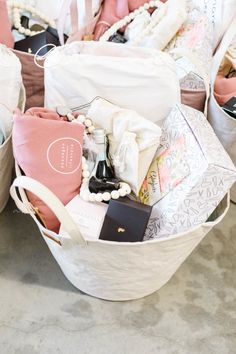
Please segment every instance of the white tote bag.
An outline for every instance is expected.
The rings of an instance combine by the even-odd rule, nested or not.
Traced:
[[[62,47],[55,48],[48,56],[45,61],[45,106],[49,108],[55,108],[62,105],[72,108],[91,102],[97,95],[123,108],[132,109],[145,118],[155,122],[159,121],[165,118],[176,103],[180,101],[180,90],[179,83],[176,71],[176,64],[169,54],[151,49],[125,46],[121,44],[106,42],[103,43],[88,41],[72,43]]]
[[[9,110],[15,109],[18,105],[19,98],[22,85],[21,64],[19,60],[13,52],[5,46],[0,44],[0,102],[7,106]]]
[[[3,133],[4,141],[2,145],[0,145],[0,212],[3,210],[8,200],[12,174],[13,163],[13,159],[11,139],[11,133],[12,127],[11,118],[11,114],[8,109],[0,104],[0,131]]]
[[[63,205],[52,192],[38,182],[28,177],[23,176],[16,178],[11,188],[11,195],[22,212],[30,214],[36,223],[49,248],[64,274],[73,285],[85,293],[99,298],[116,301],[121,301],[141,298],[154,292],[164,285],[171,277],[209,231],[224,218],[229,206],[229,198],[224,200],[223,212],[214,222],[207,222],[184,233],[178,234],[168,238],[144,242],[130,243],[123,243],[98,240],[84,240],[77,226]],[[35,215],[32,207],[27,200],[24,189],[32,192],[45,202],[54,212],[61,223],[62,230],[67,233],[67,237],[53,233],[42,226]],[[22,200],[17,195],[17,188],[19,188]]]
[[[0,130],[3,134],[4,141],[0,146],[0,214],[6,205],[9,197],[9,191],[12,180],[13,161],[12,142],[12,113],[6,105],[0,103]],[[19,105],[20,108],[23,109],[25,100],[24,95],[24,91],[21,92],[23,97]]]
[[[0,45],[0,130],[3,134],[4,142],[0,146],[0,212],[3,210],[8,200],[10,187],[12,178],[13,158],[11,137],[12,125],[12,111],[17,107],[23,109],[25,101],[25,96],[24,89],[22,89],[21,66],[19,59],[7,48],[4,46]]]
[[[217,102],[214,96],[214,85],[215,81],[220,65],[229,46],[233,39],[236,35],[236,19],[234,19],[224,37],[215,55],[213,60],[211,80],[212,84],[212,90],[209,105],[208,115],[208,119],[214,130],[219,139],[229,154],[235,165],[236,163],[236,119],[235,119],[224,112]],[[235,183],[231,191],[231,197],[232,201],[236,202],[236,185]]]

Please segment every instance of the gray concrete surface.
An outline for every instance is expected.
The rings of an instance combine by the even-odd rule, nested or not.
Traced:
[[[79,354],[163,354],[206,354],[236,354],[236,206],[232,205],[229,213],[221,224],[210,233],[182,266],[168,284],[156,293],[141,300],[122,303],[109,302],[96,299],[83,294],[74,288],[63,275],[30,218],[18,212],[11,200],[6,209],[0,216],[0,354]]]

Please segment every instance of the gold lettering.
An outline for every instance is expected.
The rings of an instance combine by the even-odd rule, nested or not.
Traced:
[[[120,227],[118,229],[118,233],[124,233],[125,231],[125,229]]]

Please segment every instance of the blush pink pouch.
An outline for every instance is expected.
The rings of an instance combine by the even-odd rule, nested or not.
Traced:
[[[26,109],[37,106],[42,108],[44,105],[44,71],[43,67],[35,65],[34,60],[34,55],[24,52],[13,50],[14,54],[18,57],[21,62],[22,66],[22,74],[23,82],[26,92]]]
[[[84,126],[81,124],[75,124],[65,121],[65,119],[58,116],[56,112],[51,110],[38,108],[33,108],[23,114],[18,110],[15,111],[12,137],[14,157],[25,175],[33,178],[47,186],[61,201],[65,205],[79,193],[81,182],[81,164],[83,141]],[[60,225],[58,220],[51,210],[37,197],[33,193],[28,193],[27,195],[37,214],[47,228],[53,231],[58,232]]]
[[[11,31],[11,27],[8,15],[6,0],[0,0],[0,23],[1,27],[0,34],[0,43],[5,45],[10,48],[13,48],[14,44],[14,40]]]
[[[223,75],[219,74],[216,77],[214,88],[214,95],[216,100],[220,106],[224,105],[228,100],[234,96],[236,96],[236,77],[226,78]]]
[[[182,89],[181,87],[181,103],[183,104],[191,107],[202,112],[204,112],[205,103],[206,99],[206,91],[204,90],[198,90]]]

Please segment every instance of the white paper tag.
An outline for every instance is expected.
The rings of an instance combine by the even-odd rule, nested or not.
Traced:
[[[82,235],[86,240],[93,239],[98,239],[107,209],[108,205],[104,203],[86,202],[82,200],[79,196],[76,196],[72,201],[67,204],[66,208],[73,220],[77,225]],[[67,236],[61,228],[60,232],[63,236],[63,238]]]

